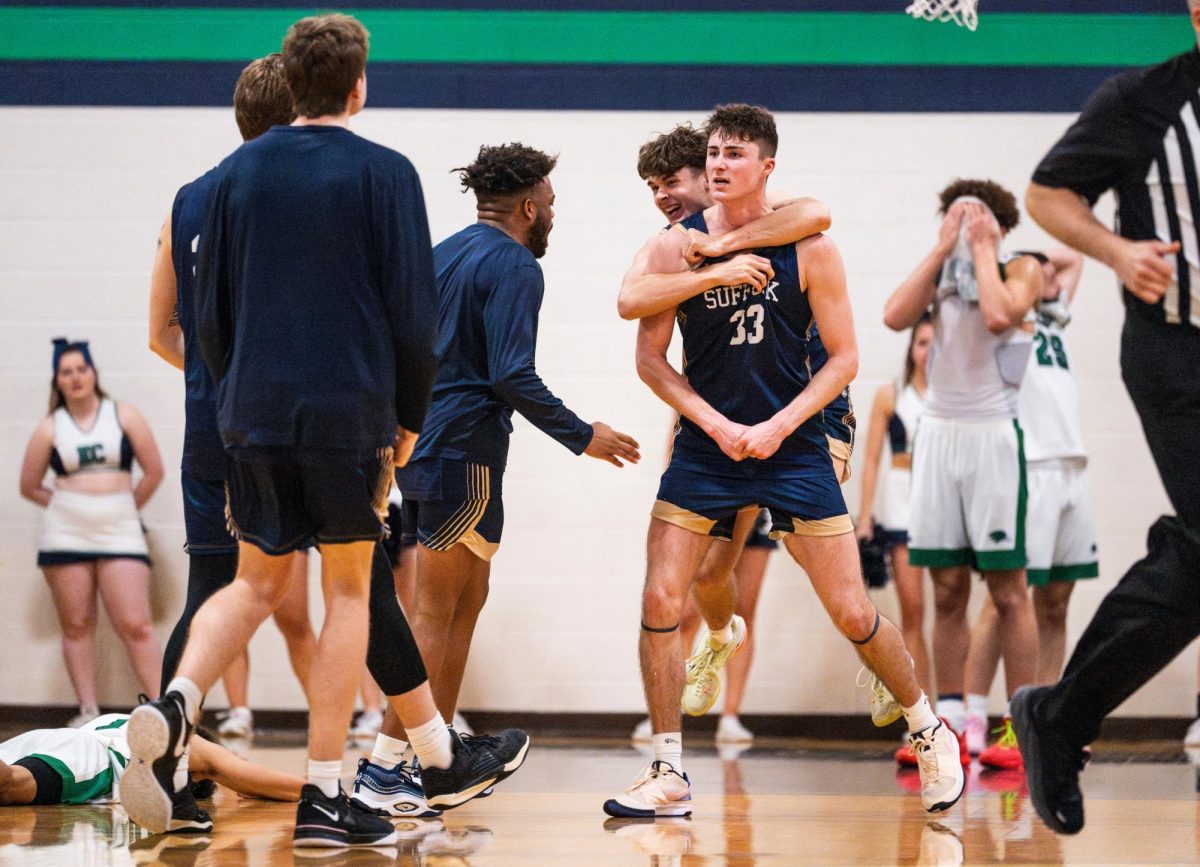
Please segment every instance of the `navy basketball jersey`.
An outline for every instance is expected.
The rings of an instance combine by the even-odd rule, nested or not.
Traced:
[[[761,292],[749,284],[713,288],[678,305],[676,316],[683,339],[685,377],[698,394],[730,420],[750,426],[767,420],[797,397],[812,378],[808,342],[815,325],[808,299],[800,285],[795,244],[756,249],[752,252],[770,260],[775,274]],[[759,475],[769,467],[828,466],[827,445],[819,411],[784,440],[776,454],[763,462],[751,459],[741,462],[745,472]],[[709,467],[737,467],[698,426],[684,417],[676,437],[674,455],[679,461]],[[677,224],[707,232],[703,211]]]
[[[185,423],[182,469],[194,477],[207,480],[223,480],[225,476],[225,454],[217,423],[217,403],[216,388],[199,349],[194,312],[194,288],[197,242],[213,184],[215,169],[181,188],[176,195],[172,211],[172,257],[176,281],[177,303],[176,311],[184,341]]]

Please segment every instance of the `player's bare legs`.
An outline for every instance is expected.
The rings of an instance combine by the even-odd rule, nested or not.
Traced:
[[[1066,639],[1066,622],[1069,600],[1075,585],[1074,581],[1052,581],[1045,585],[1035,587],[1033,591],[1033,603],[1038,632],[1039,650],[1035,682],[1040,685],[1053,685],[1061,675],[1065,659]]]
[[[639,640],[639,657],[645,694],[654,734],[681,730],[680,698],[684,682],[684,660],[682,646],[676,632],[685,599],[697,570],[713,541],[711,537],[692,532],[652,517],[647,540],[647,572],[642,601],[642,627]]]
[[[1007,695],[1011,697],[1019,687],[1035,683],[1038,654],[1038,639],[1037,622],[1027,586],[1025,569],[991,571],[984,573],[992,601],[996,606],[1005,672]]]
[[[895,586],[900,608],[900,627],[908,650],[913,660],[914,668],[919,683],[928,692],[932,687],[929,654],[924,634],[924,568],[910,565],[908,558],[908,549],[906,545],[897,545],[892,549],[891,558]]]
[[[452,717],[475,623],[486,596],[490,564],[477,556],[464,544],[457,544],[445,551],[434,551],[422,545],[417,545],[415,590],[410,620],[412,631],[422,655],[438,709],[449,708]],[[451,647],[452,641],[464,645]]]
[[[969,566],[930,568],[934,586],[935,622],[932,643],[933,656],[938,695],[963,694],[965,660],[968,654],[970,639],[970,628],[967,617],[971,574]]]
[[[291,580],[283,600],[274,613],[274,620],[284,639],[291,667],[307,697],[309,681],[317,646],[317,640],[310,620],[308,598],[308,556],[301,554],[293,560]]]
[[[891,622],[879,616],[867,593],[860,573],[855,534],[848,532],[837,536],[814,537],[789,534],[784,537],[787,550],[808,574],[814,589],[837,629],[855,644],[858,654],[887,687],[902,707],[914,707],[922,697],[922,690],[917,681],[900,632]]]
[[[743,548],[734,570],[737,596],[736,612],[745,620],[747,635],[746,641],[740,652],[732,657],[726,667],[726,678],[724,708],[724,716],[738,716],[745,690],[753,657],[755,634],[755,612],[771,550],[763,547]]]
[[[737,587],[734,573],[736,565],[745,548],[745,541],[758,514],[758,509],[747,509],[737,515],[730,541],[720,540],[710,546],[696,574],[692,589],[692,594],[703,619],[710,629],[720,629],[729,623],[737,607]]]

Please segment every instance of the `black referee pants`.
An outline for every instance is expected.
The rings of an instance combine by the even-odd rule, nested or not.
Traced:
[[[1039,704],[1038,713],[1073,744],[1086,745],[1098,736],[1102,719],[1162,669],[1200,634],[1200,333],[1154,323],[1131,311],[1127,314],[1121,345],[1122,376],[1143,426],[1152,455],[1177,516],[1162,516],[1149,530],[1146,557],[1134,564],[1101,604],[1074,651],[1063,676]]]

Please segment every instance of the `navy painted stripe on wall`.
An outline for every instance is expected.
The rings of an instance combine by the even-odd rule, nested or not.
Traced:
[[[705,110],[720,102],[755,101],[778,111],[874,112],[1075,112],[1100,81],[1121,70],[1101,67],[747,66],[718,66],[614,65],[444,64],[381,63],[370,66],[370,104],[375,107],[564,110]],[[189,106],[229,106],[241,63],[0,61],[0,105]]]
[[[340,9],[346,11],[361,9],[468,9],[560,11],[732,11],[728,0],[689,0],[684,10],[678,0],[398,0],[356,0],[343,4],[307,5],[301,0],[159,0],[58,0],[51,4],[34,0],[25,0],[11,5],[81,7],[152,8],[289,8],[315,10]],[[983,19],[990,13],[1186,14],[1185,0],[980,0],[979,14]],[[752,11],[819,12],[870,12],[903,14],[910,0],[895,0],[891,7],[880,0],[755,0]]]

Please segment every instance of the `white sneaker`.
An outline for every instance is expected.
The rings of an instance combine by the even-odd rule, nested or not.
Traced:
[[[719,720],[715,738],[717,744],[749,744],[753,742],[754,736],[740,721],[736,715],[722,715]]]
[[[681,700],[681,709],[690,716],[702,716],[716,703],[721,687],[720,674],[729,658],[743,646],[748,635],[743,617],[734,614],[731,623],[733,635],[731,641],[715,645],[709,633],[705,633],[696,650],[686,663],[686,678]]]
[[[1200,718],[1196,718],[1190,725],[1185,735],[1183,743],[1185,748],[1200,748]]]
[[[79,713],[74,716],[67,721],[66,727],[73,728],[79,728],[88,723],[96,719],[100,716],[99,709],[94,706],[81,706]]]
[[[247,706],[230,707],[221,714],[217,729],[218,736],[225,738],[247,738],[253,735],[253,719],[252,712]]]
[[[963,733],[966,739],[968,753],[973,756],[978,756],[986,747],[988,722],[986,714],[969,711],[965,715]]]
[[[653,733],[650,719],[646,718],[637,724],[631,735],[631,740],[640,743],[651,743]]]
[[[383,714],[381,710],[366,709],[360,713],[356,722],[350,731],[351,738],[357,740],[373,739],[378,735],[383,719]]]
[[[960,746],[957,737],[947,724],[939,720],[937,724],[910,734],[909,741],[916,758],[922,784],[921,795],[924,808],[929,812],[940,812],[954,805],[962,795],[965,783],[965,778],[960,756]]]
[[[856,679],[856,686],[869,688],[871,694],[870,699],[871,718],[874,725],[878,727],[885,727],[893,723],[902,716],[902,708],[889,689],[871,669],[864,665],[860,669]]]
[[[621,818],[648,819],[671,817],[690,816],[692,800],[689,780],[686,774],[680,774],[667,762],[655,760],[641,772],[631,787],[617,797],[606,801],[603,806],[604,812],[610,816]]]
[[[470,736],[474,736],[474,731],[460,713],[456,711],[453,716],[452,727],[460,734]]]

